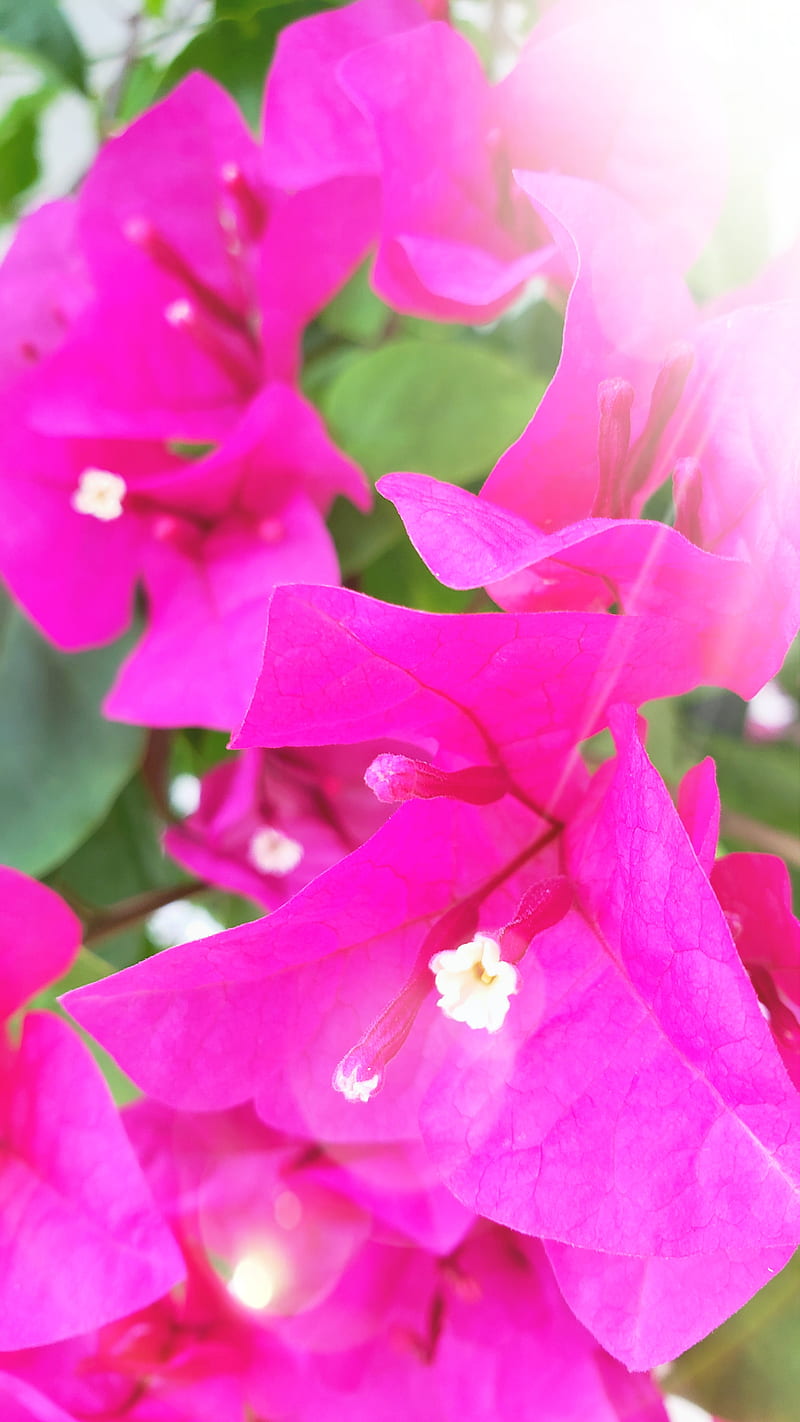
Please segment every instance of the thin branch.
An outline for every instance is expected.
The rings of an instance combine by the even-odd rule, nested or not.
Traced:
[[[172,824],[178,819],[169,803],[169,789],[171,757],[173,733],[170,729],[155,728],[149,732],[145,754],[141,769],[142,778],[155,808],[162,820]]]
[[[751,845],[756,849],[776,854],[795,867],[800,867],[800,837],[755,820],[736,811],[723,807],[721,814],[721,836],[728,835]]]
[[[142,20],[142,14],[137,10],[130,15],[128,20],[129,30],[128,39],[118,74],[102,99],[99,116],[100,135],[106,138],[113,128],[122,101],[129,77],[138,59],[140,51],[140,31]]]
[[[147,919],[153,912],[169,903],[190,897],[209,888],[209,884],[202,880],[194,879],[163,888],[148,890],[121,900],[107,908],[97,911],[86,922],[83,940],[84,946],[88,947],[120,931]]]

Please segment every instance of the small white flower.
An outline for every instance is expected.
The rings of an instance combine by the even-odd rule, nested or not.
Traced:
[[[447,1016],[472,1028],[496,1032],[503,1024],[510,1005],[510,997],[518,991],[518,975],[516,967],[500,959],[500,946],[494,938],[478,933],[473,940],[452,950],[439,952],[431,958],[429,966],[435,977],[436,988],[440,994],[437,1004]]]
[[[179,328],[187,326],[195,319],[195,309],[192,303],[186,298],[178,298],[167,305],[164,309],[164,317],[172,327]]]
[[[81,474],[77,489],[73,493],[71,500],[72,508],[79,513],[92,516],[102,521],[111,521],[121,516],[123,512],[123,500],[127,491],[125,480],[120,476],[108,471],[89,467]]]
[[[265,826],[255,832],[250,841],[248,849],[248,856],[252,865],[262,873],[283,876],[287,875],[297,868],[304,856],[304,850],[301,844],[273,827]]]
[[[366,1103],[377,1089],[380,1084],[380,1076],[376,1074],[364,1080],[359,1079],[360,1068],[356,1065],[349,1073],[345,1073],[340,1063],[335,1072],[333,1079],[333,1085],[336,1090],[345,1096],[348,1101],[358,1101]]]

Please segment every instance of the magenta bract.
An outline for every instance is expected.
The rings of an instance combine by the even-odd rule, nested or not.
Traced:
[[[107,1322],[152,1301],[182,1277],[181,1259],[153,1204],[99,1070],[72,1030],[51,1013],[31,1012],[24,1016],[20,1044],[14,1047],[4,1028],[0,1041],[0,1223],[0,1351],[47,1343]],[[3,1018],[21,1008],[31,993],[65,973],[77,951],[81,933],[78,921],[54,893],[17,872],[2,869],[3,907],[0,917],[0,945]]]
[[[242,717],[259,664],[267,591],[279,581],[338,581],[336,553],[322,521],[337,494],[368,504],[367,486],[356,466],[333,446],[317,413],[291,386],[302,327],[346,277],[363,249],[364,204],[345,178],[291,196],[266,188],[260,171],[261,155],[231,99],[206,78],[197,74],[102,150],[76,204],[54,204],[24,226],[0,277],[0,297],[10,313],[2,446],[0,566],[13,592],[48,635],[67,651],[97,644],[125,630],[136,584],[143,579],[150,604],[147,634],[125,666],[106,706],[114,717],[156,725],[201,724],[228,730]],[[23,331],[18,310],[45,255],[47,282]],[[202,445],[175,453],[176,440]]]
[[[686,664],[698,681],[727,686],[744,696],[754,695],[779,664],[785,649],[785,633],[779,622],[772,622],[760,596],[762,575],[749,560],[704,552],[674,528],[646,520],[587,518],[550,533],[543,533],[518,515],[466,491],[417,474],[392,474],[379,481],[379,491],[398,508],[414,546],[437,577],[450,587],[487,587],[494,600],[508,611],[612,607],[619,613],[667,616],[684,627]],[[761,635],[754,638],[750,619],[757,608]]]
[[[659,241],[677,270],[693,259],[706,239],[720,205],[725,181],[725,140],[719,103],[709,72],[691,59],[691,49],[657,13],[628,3],[614,4],[600,15],[589,5],[557,4],[535,29],[514,70],[498,86],[489,85],[470,43],[447,23],[425,23],[422,8],[385,0],[365,0],[341,13],[310,17],[282,38],[266,98],[265,135],[268,169],[280,180],[300,187],[337,173],[379,181],[382,201],[381,235],[374,279],[378,290],[398,308],[446,320],[487,320],[498,314],[535,270],[552,269],[552,250],[546,231],[515,184],[514,169],[561,171],[601,181],[624,196],[660,229]],[[684,29],[693,25],[689,6],[681,7]],[[297,93],[303,94],[302,121],[297,120]],[[652,68],[653,53],[660,55],[657,73]]]
[[[183,1107],[218,1108],[253,1097],[261,1117],[281,1129],[344,1142],[422,1138],[445,1183],[469,1208],[527,1234],[642,1263],[616,1266],[617,1324],[597,1323],[607,1346],[640,1368],[690,1342],[678,1282],[685,1261],[707,1255],[718,1277],[699,1326],[724,1316],[786,1258],[800,1231],[800,1109],[739,958],[723,911],[663,785],[641,748],[632,710],[612,714],[618,757],[590,781],[575,759],[574,740],[608,719],[606,686],[619,696],[641,676],[669,675],[669,651],[646,619],[569,614],[441,617],[388,608],[344,591],[291,589],[274,593],[264,672],[240,740],[355,741],[383,733],[432,751],[443,773],[441,797],[402,804],[372,839],[260,924],[186,946],[70,996],[70,1007],[148,1091]],[[499,943],[509,994],[499,1021],[447,1010],[447,985],[431,972],[477,932]],[[638,1303],[637,1270],[652,1260],[679,1264],[656,1278],[659,1308]],[[708,792],[700,783],[686,791],[705,845]],[[578,1309],[591,1325],[593,1262],[581,1267]],[[488,803],[485,783],[460,774],[466,764],[502,771]],[[608,656],[618,657],[612,681],[604,682]],[[723,1254],[742,1265],[723,1270]]]
[[[339,747],[317,750],[270,752],[252,751],[216,767],[203,778],[199,810],[166,833],[165,848],[189,869],[210,882],[248,896],[273,909],[368,838],[384,820],[388,812],[364,784],[364,772],[378,750],[378,746],[353,749]]]

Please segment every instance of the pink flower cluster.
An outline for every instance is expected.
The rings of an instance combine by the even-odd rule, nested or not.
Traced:
[[[507,76],[491,85],[465,35],[412,0],[360,0],[284,30],[268,82],[262,139],[253,139],[226,93],[196,74],[104,147],[79,193],[28,216],[0,272],[0,574],[42,633],[67,652],[109,641],[126,629],[143,588],[145,628],[106,701],[108,716],[152,726],[231,730],[238,754],[207,774],[197,810],[167,832],[167,849],[202,879],[259,901],[268,917],[163,953],[66,995],[67,1010],[145,1094],[119,1113],[88,1048],[62,1016],[25,1006],[74,962],[81,925],[53,891],[0,870],[0,1412],[12,1422],[335,1422],[356,1417],[421,1422],[665,1422],[662,1393],[650,1374],[739,1308],[800,1245],[800,936],[784,864],[768,854],[716,855],[721,807],[710,760],[687,772],[674,798],[648,757],[640,704],[711,683],[750,697],[776,672],[800,623],[799,302],[781,268],[714,314],[697,308],[683,275],[708,237],[725,193],[725,132],[715,92],[686,38],[693,20],[635,0],[561,0],[549,8]],[[499,611],[445,615],[384,604],[342,585],[325,516],[337,494],[368,508],[369,485],[299,388],[303,330],[369,254],[375,291],[396,311],[440,321],[490,323],[536,278],[565,316],[561,360],[539,408],[478,495],[411,471],[379,482],[434,576],[454,589],[487,588]],[[581,743],[608,727],[615,755],[592,772]],[[671,522],[647,517],[648,497],[671,479]]]

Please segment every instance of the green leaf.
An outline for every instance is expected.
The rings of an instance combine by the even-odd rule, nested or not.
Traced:
[[[684,1396],[728,1422],[796,1422],[800,1414],[800,1350],[797,1345],[800,1334],[800,1254],[743,1309],[675,1363],[664,1383],[667,1388]]]
[[[57,982],[39,993],[29,1004],[29,1010],[49,1010],[66,1020],[87,1046],[103,1074],[117,1106],[122,1106],[140,1097],[140,1092],[115,1062],[91,1036],[75,1023],[59,1004],[58,998],[67,992],[97,981],[112,974],[114,970],[111,964],[86,948],[82,948],[68,973]]]
[[[47,88],[30,95],[21,96],[9,108],[0,120],[0,219],[7,220],[15,216],[16,200],[38,179],[40,168],[37,147],[39,114],[53,92]]]
[[[359,575],[406,536],[392,505],[380,497],[376,497],[373,509],[369,514],[362,513],[347,500],[337,499],[327,524],[336,545],[343,579],[347,580]]]
[[[127,76],[114,118],[115,124],[122,125],[129,123],[151,105],[156,98],[162,77],[162,70],[150,56],[143,56],[134,63]]]
[[[162,18],[165,8],[165,0],[144,0],[143,9],[144,13],[149,17],[158,19]]]
[[[641,713],[646,718],[648,727],[646,742],[647,754],[667,783],[676,787],[688,769],[702,758],[701,754],[696,754],[687,740],[685,727],[681,710],[682,703],[679,697],[648,702],[641,707]]]
[[[545,299],[531,300],[527,293],[496,325],[489,334],[492,343],[520,364],[531,369],[548,383],[555,371],[561,355],[563,332],[563,315]]]
[[[55,0],[0,0],[0,45],[31,54],[47,69],[54,73],[63,81],[86,93],[86,60],[73,32]]]
[[[188,878],[182,869],[164,853],[159,839],[160,825],[141,777],[136,776],[123,790],[100,827],[51,877],[51,886],[85,911],[106,907],[141,893],[182,883]],[[102,955],[118,969],[153,953],[153,944],[147,940],[144,923],[138,923],[101,940]]]
[[[189,442],[177,440],[169,440],[166,445],[171,453],[183,459],[195,461],[203,458],[217,448],[213,443],[203,442]]]
[[[710,735],[704,745],[704,753],[713,756],[717,765],[717,774],[723,806],[756,820],[794,834],[800,830],[797,747],[785,743],[757,743],[737,740],[721,735]]]
[[[476,332],[475,329],[462,324],[447,322],[439,322],[409,315],[399,315],[395,312],[393,323],[393,333],[398,339],[409,337],[422,341],[445,342],[462,341],[466,339],[476,339],[485,345],[492,339],[484,331]]]
[[[781,670],[778,676],[778,680],[785,691],[796,698],[800,698],[800,637],[797,637],[790,647]]]
[[[252,128],[259,126],[265,77],[280,32],[286,25],[329,6],[315,3],[311,0],[290,0],[290,2],[255,7],[226,5],[219,18],[193,38],[169,66],[163,79],[160,92],[167,93],[187,74],[195,70],[202,70],[218,80],[235,97]]]
[[[200,777],[222,761],[231,758],[231,753],[228,748],[230,737],[227,733],[205,730],[198,728],[188,728],[177,734],[174,739],[171,758],[170,771],[172,777],[184,773]]]
[[[360,266],[351,278],[319,315],[319,324],[330,333],[357,344],[368,345],[378,340],[392,314],[389,309],[373,291],[369,283],[370,263],[365,263]]]
[[[63,655],[46,642],[8,602],[0,608],[0,803],[5,807],[0,823],[0,861],[34,875],[41,875],[60,862],[91,833],[134,770],[142,751],[144,735],[140,729],[106,721],[98,708],[136,634],[131,634],[113,645],[74,655]]]
[[[263,905],[258,902],[233,893],[219,890],[210,890],[195,896],[193,902],[203,907],[226,929],[238,926],[264,917],[266,911]]]
[[[303,368],[301,374],[301,384],[303,393],[322,413],[329,387],[353,362],[359,359],[361,352],[353,346],[336,340],[330,342],[320,324],[315,322],[307,328],[303,343]]]
[[[516,439],[532,416],[543,390],[542,382],[513,363],[472,340],[436,343],[405,339],[390,343],[377,350],[357,354],[331,382],[319,402],[334,437],[374,479],[389,471],[418,471],[463,485],[487,473],[503,451]]]
[[[441,585],[429,571],[404,533],[402,523],[395,509],[391,510],[396,527],[396,541],[391,548],[369,566],[362,577],[360,585],[363,591],[383,601],[434,612],[462,612],[475,598],[475,592],[454,590]]]

